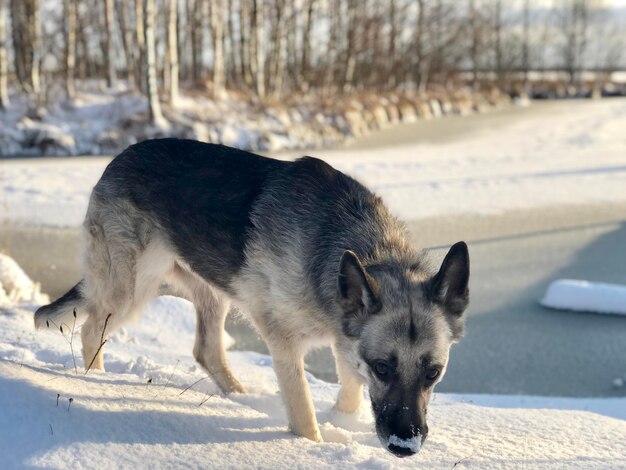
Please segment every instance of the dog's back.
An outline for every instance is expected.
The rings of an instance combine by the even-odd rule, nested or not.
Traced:
[[[244,248],[250,229],[250,210],[261,193],[269,175],[280,171],[289,163],[263,157],[247,152],[219,145],[176,139],[160,139],[141,143],[130,147],[113,160],[94,189],[92,197],[111,201],[117,199],[129,202],[153,220],[167,236],[177,252],[198,273],[225,289],[232,274],[242,266]]]
[[[106,272],[115,262],[117,276],[107,280],[119,298],[128,289],[125,284],[150,283],[152,292],[157,278],[175,259],[206,281],[231,295],[235,294],[235,284],[244,265],[264,279],[289,290],[295,298],[312,297],[322,310],[332,307],[336,290],[335,281],[341,252],[349,248],[366,261],[375,255],[379,258],[387,251],[390,256],[414,258],[398,222],[390,215],[380,199],[355,180],[318,159],[306,157],[290,162],[267,158],[225,146],[178,139],[159,139],[132,145],[109,164],[93,191],[84,225],[86,236],[85,279],[58,301],[41,309],[36,316],[36,326],[41,327],[48,319],[58,324],[68,320],[74,306],[80,304],[81,297],[96,296],[105,276],[98,274],[96,280],[90,280],[90,274]],[[148,281],[137,275],[137,266],[144,266],[146,272],[157,271]],[[142,300],[138,292],[128,294]],[[105,305],[110,311],[115,305]]]

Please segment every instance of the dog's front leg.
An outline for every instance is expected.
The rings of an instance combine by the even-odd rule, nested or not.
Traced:
[[[346,360],[338,348],[333,348],[335,359],[337,372],[340,384],[340,388],[335,405],[335,409],[340,412],[347,413],[354,413],[359,409],[363,398],[363,386],[352,366]]]
[[[291,432],[316,442],[322,442],[309,387],[305,377],[303,356],[295,350],[286,350],[282,348],[278,351],[272,350],[273,367],[277,376],[283,400],[288,416]]]

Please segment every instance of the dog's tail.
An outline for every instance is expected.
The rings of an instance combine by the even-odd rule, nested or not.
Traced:
[[[82,280],[61,297],[50,304],[41,307],[36,311],[34,320],[36,329],[44,329],[48,328],[57,329],[64,331],[72,330],[77,325],[83,322],[86,316],[86,312],[84,308],[84,298],[81,290]]]

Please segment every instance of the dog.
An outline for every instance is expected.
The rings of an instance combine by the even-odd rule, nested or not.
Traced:
[[[463,314],[469,302],[469,253],[464,241],[451,246],[439,270],[432,270],[423,254],[412,249],[402,224],[392,215],[380,199],[358,182],[317,158],[305,157],[292,161],[275,160],[225,146],[175,139],[143,141],[126,149],[110,163],[92,192],[84,224],[83,280],[58,300],[37,310],[34,323],[38,329],[71,323],[72,314],[86,319],[81,330],[83,360],[86,368],[103,369],[103,339],[139,312],[165,282],[193,302],[198,316],[193,356],[225,394],[246,392],[229,368],[222,338],[225,319],[232,303],[249,316],[269,348],[292,433],[321,443],[322,439],[305,375],[304,356],[311,347],[329,343],[334,353],[340,386],[335,408],[342,413],[354,413],[361,405],[364,385],[368,385],[377,436],[384,448],[401,457],[417,454],[428,434],[426,411],[433,389],[445,374],[451,345],[463,336]]]

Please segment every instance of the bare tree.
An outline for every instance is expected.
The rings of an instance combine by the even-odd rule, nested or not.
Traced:
[[[213,94],[214,98],[220,98],[224,96],[225,88],[224,42],[224,0],[213,0],[210,11],[210,19],[213,44]]]
[[[146,51],[145,52],[146,60],[145,67],[149,106],[149,116],[152,124],[160,128],[166,128],[167,124],[163,116],[159,100],[157,84],[155,34],[155,0],[145,0],[144,25]]]
[[[202,0],[186,0],[186,18],[189,29],[190,37],[191,59],[191,73],[193,80],[197,81],[202,78],[203,35],[203,18],[205,15],[204,3],[206,2]]]
[[[256,90],[256,94],[260,99],[264,99],[266,94],[265,75],[265,40],[264,42],[265,28],[264,0],[252,0],[253,4],[252,13],[252,25],[251,44],[252,56],[251,61],[252,73],[254,80]]]
[[[144,68],[146,50],[145,52],[144,9],[144,0],[135,0],[135,25],[136,37],[135,60],[135,65],[136,69],[135,76],[139,78],[139,87],[143,92],[147,92],[147,84],[146,80],[147,74]]]
[[[117,0],[116,7],[117,16],[121,33],[122,47],[123,47],[126,67],[126,78],[129,86],[136,86],[136,68],[134,52],[136,45],[131,22],[129,18],[128,3],[123,0]]]
[[[40,66],[41,30],[39,6],[39,0],[11,0],[11,16],[14,66],[18,82],[21,89],[38,97],[40,90]]]
[[[397,80],[396,69],[396,55],[398,34],[397,11],[397,0],[390,0],[389,5],[388,20],[390,29],[389,33],[387,55],[387,69],[388,85],[390,88],[394,88]]]
[[[568,74],[570,83],[574,83],[579,80],[583,65],[583,58],[587,43],[587,31],[590,12],[590,0],[568,0],[560,3],[560,7],[556,6],[556,13],[559,20],[559,25],[562,36],[562,48],[563,66]]]
[[[273,24],[272,30],[273,32],[271,41],[272,47],[271,53],[269,59],[269,86],[273,93],[277,95],[281,93],[283,84],[285,71],[286,37],[286,23],[287,17],[286,4],[285,0],[274,0],[274,7],[273,16],[271,20]]]
[[[344,92],[349,92],[353,87],[353,82],[356,65],[357,34],[358,22],[357,16],[358,10],[358,4],[357,0],[348,0],[348,15],[347,42],[346,57],[343,80],[343,86]]]
[[[469,11],[469,24],[471,37],[470,42],[470,51],[469,49],[472,73],[472,81],[474,89],[478,89],[478,71],[479,67],[478,62],[478,51],[480,46],[479,39],[479,31],[478,12],[476,6],[476,0],[470,0]]]
[[[494,0],[493,12],[494,49],[495,69],[497,80],[499,85],[502,86],[503,82],[504,69],[503,64],[502,35],[503,22],[502,17],[502,0]]]
[[[249,0],[240,0],[239,22],[240,32],[241,65],[244,84],[249,88],[252,88],[253,82],[251,70],[252,61],[251,54],[251,41],[250,30],[251,26],[250,7]]]
[[[116,82],[115,55],[113,42],[114,26],[114,15],[113,0],[104,0],[105,16],[105,58],[107,87],[113,87]]]
[[[29,25],[32,32],[31,36],[32,40],[32,61],[30,79],[33,94],[36,96],[38,101],[41,99],[41,60],[42,38],[41,21],[40,14],[41,12],[39,0],[32,0],[32,20]]]
[[[228,27],[229,49],[230,53],[229,68],[231,71],[231,80],[236,83],[236,85],[241,86],[243,74],[241,55],[242,55],[240,41],[237,37],[237,32],[241,37],[241,31],[236,31],[235,26],[238,12],[235,2],[227,2]],[[241,24],[237,25],[241,28]]]
[[[528,95],[529,82],[530,60],[530,0],[524,0],[523,7],[523,21],[522,44],[522,67],[524,88],[524,92]]]
[[[8,62],[7,45],[6,22],[6,6],[4,0],[0,0],[0,110],[6,110],[10,103],[9,101],[8,88]]]
[[[417,83],[419,91],[424,91],[426,85],[430,67],[430,58],[426,51],[426,26],[427,22],[426,1],[424,0],[417,0],[418,14],[414,43],[415,41],[415,58],[417,62],[415,69],[416,71],[415,82]]]
[[[176,107],[178,103],[179,93],[179,69],[178,46],[178,0],[169,0],[168,19],[168,55],[169,77],[169,97],[171,107]]]
[[[76,0],[64,0],[65,32],[65,88],[68,99],[74,99],[76,93],[75,80],[76,45],[76,34],[77,12]]]
[[[312,30],[314,19],[314,14],[316,6],[316,0],[307,0],[307,5],[304,11],[302,34],[302,47],[300,71],[300,88],[304,91],[308,90],[310,83],[309,76],[308,78],[310,68],[312,37]]]
[[[340,40],[341,20],[342,16],[341,11],[341,1],[331,2],[329,6],[327,3],[327,8],[331,9],[328,20],[329,24],[329,33],[327,43],[325,58],[325,71],[324,82],[322,86],[325,93],[330,93],[331,90],[337,76],[338,64],[340,60],[339,44]]]

